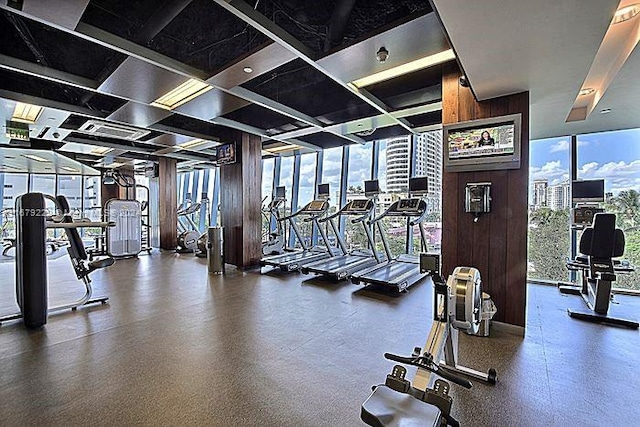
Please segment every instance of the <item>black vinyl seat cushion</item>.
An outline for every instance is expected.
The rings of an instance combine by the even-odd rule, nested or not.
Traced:
[[[579,250],[581,254],[598,258],[609,259],[613,257],[619,257],[623,255],[625,246],[625,239],[623,231],[616,227],[616,215],[609,213],[597,213],[594,217],[592,226],[585,229],[580,239],[579,246]]]
[[[397,392],[384,385],[379,385],[374,390],[366,401],[362,404],[361,415],[362,420],[368,424],[377,427],[387,426],[406,427],[411,427],[440,426],[441,412],[438,407],[421,401],[408,394]]]

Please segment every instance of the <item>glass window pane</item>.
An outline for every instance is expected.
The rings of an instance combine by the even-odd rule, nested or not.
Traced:
[[[316,167],[316,161],[317,157],[316,153],[308,153],[301,155],[300,160],[299,182],[298,201],[297,211],[313,200],[315,193]],[[312,235],[312,223],[308,222],[299,222],[301,234],[307,245],[311,245]]]
[[[73,175],[59,175],[57,182],[58,188],[56,194],[65,196],[74,215],[77,218],[80,214],[80,210],[82,207],[82,198],[83,194],[82,189],[82,177]]]
[[[423,132],[414,138],[415,163],[414,177],[428,177],[428,192],[425,199],[427,203],[429,213],[423,225],[427,239],[427,251],[440,253],[441,249],[442,227],[441,195],[442,183],[442,131]],[[413,238],[413,244],[414,254],[421,251],[421,240],[419,234],[419,229],[415,226]]]
[[[35,174],[31,174],[31,192],[39,192],[46,195],[55,196],[55,181],[56,175]],[[52,201],[45,199],[45,205],[47,210],[53,214],[57,211],[56,206]],[[48,229],[47,234],[48,238],[54,238],[56,233],[54,229]]]
[[[28,184],[28,174],[4,174],[4,191],[2,205],[2,230],[0,238],[15,238],[15,217],[14,213],[15,203],[15,199],[19,196],[28,192],[27,188]]]
[[[381,192],[379,196],[378,210],[380,214],[393,203],[403,197],[407,197],[408,181],[410,174],[410,160],[411,138],[407,136],[403,137],[381,140],[379,146],[378,176]],[[387,217],[380,222],[385,231],[392,254],[397,255],[406,252],[407,226],[406,219],[398,217]],[[376,250],[384,251],[381,240],[376,235]]]
[[[629,130],[582,135],[578,136],[577,161],[577,178],[585,180],[594,179],[605,179],[605,203],[601,204],[605,211],[617,214],[616,225],[624,231],[626,244],[623,258],[628,260],[638,268],[640,263],[640,129]],[[619,288],[631,290],[640,290],[640,269],[630,274],[618,274],[613,286]]]
[[[330,188],[330,201],[331,205],[330,212],[333,213],[337,211],[337,206],[340,200],[340,187],[342,168],[342,163],[343,147],[335,147],[323,151],[323,166],[322,170],[321,183],[329,184]]]
[[[286,216],[291,212],[291,208],[293,177],[293,170],[294,156],[289,156],[287,157],[282,157],[281,162],[279,181],[279,185],[285,187],[286,202],[285,206]]]
[[[267,198],[267,202],[271,198],[272,194],[273,181],[274,177],[274,170],[275,158],[262,159],[262,199]]]
[[[349,160],[347,182],[347,202],[354,199],[364,197],[364,181],[371,179],[371,172],[373,143],[369,142],[363,145],[357,144],[349,146]],[[345,221],[344,239],[348,250],[360,249],[364,249],[368,247],[368,243],[365,232],[360,224],[353,224],[349,221]]]
[[[528,278],[556,281],[565,281],[569,277],[565,262],[570,255],[570,240],[569,217],[570,206],[569,185],[569,155],[570,137],[530,141],[530,163],[529,202],[530,208],[528,250]]]

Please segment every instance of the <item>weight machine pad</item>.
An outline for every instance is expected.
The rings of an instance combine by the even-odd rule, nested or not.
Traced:
[[[363,421],[372,426],[378,427],[385,426],[409,427],[440,426],[441,412],[438,407],[421,401],[408,394],[397,392],[384,385],[378,385],[368,398],[362,405],[361,412],[361,417]]]

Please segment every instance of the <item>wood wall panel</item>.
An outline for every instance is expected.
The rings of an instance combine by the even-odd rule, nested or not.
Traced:
[[[159,218],[160,246],[162,249],[173,250],[176,248],[177,240],[177,161],[173,159],[161,157],[159,159]]]
[[[480,102],[476,101],[471,91],[459,85],[460,71],[454,63],[443,66],[443,124],[447,124],[518,113],[522,114],[521,153],[521,168],[516,170],[461,172],[443,172],[443,236],[442,249],[443,273],[448,274],[457,266],[465,265],[479,268],[483,281],[483,289],[491,295],[498,309],[495,320],[525,327],[528,205],[529,135],[529,96],[527,92]],[[466,182],[492,182],[492,212],[482,215],[476,223],[473,216],[464,212],[464,194]]]
[[[231,165],[222,166],[220,172],[221,183],[220,206],[221,222],[224,228],[224,246],[225,262],[243,268],[258,265],[262,254],[261,245],[261,139],[253,135],[236,132],[235,136],[238,162]]]

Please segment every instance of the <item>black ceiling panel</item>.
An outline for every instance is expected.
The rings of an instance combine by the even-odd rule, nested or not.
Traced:
[[[85,90],[32,76],[5,70],[0,70],[0,88],[5,90],[65,103],[86,108],[98,112],[97,116],[104,115],[109,115],[126,103],[126,101],[121,99]]]
[[[376,131],[371,134],[367,136],[359,136],[363,139],[367,141],[372,141],[384,139],[399,136],[408,135],[409,133],[405,128],[399,125],[395,125],[377,129]]]
[[[346,145],[352,143],[345,139],[330,133],[326,132],[321,132],[313,134],[304,136],[298,139],[313,144],[325,149]]]
[[[426,126],[431,125],[438,124],[442,123],[442,111],[438,110],[406,118],[406,120],[410,122],[414,127]]]
[[[342,47],[354,42],[395,22],[428,13],[432,11],[428,0],[356,0],[351,8],[350,1],[336,0],[263,0],[257,3],[257,10],[270,20],[293,36],[309,48],[318,53]],[[252,0],[244,0],[252,5]]]
[[[245,88],[306,114],[317,118],[327,124],[356,119],[377,114],[377,110],[370,106],[323,74],[300,59],[296,59],[277,68],[272,72],[257,77],[243,84]]]
[[[215,138],[219,138],[223,141],[227,140],[232,137],[232,133],[228,128],[205,121],[181,115],[174,114],[151,126],[162,131],[163,128],[181,129],[190,132],[198,133]]]
[[[223,116],[223,117],[265,130],[269,133],[272,134],[303,128],[309,126],[291,118],[255,104],[251,104],[247,106],[234,111]]]
[[[401,109],[432,102],[439,101],[442,99],[442,91],[441,87],[442,75],[442,66],[437,66],[431,67],[368,86],[364,88],[377,98],[381,100],[393,110]]]
[[[194,0],[148,44],[150,48],[208,73],[212,74],[227,64],[269,42],[267,37],[218,5],[212,0]]]
[[[132,41],[157,8],[162,5],[163,0],[91,0],[87,6],[83,15],[81,21],[102,29],[118,36]]]
[[[6,11],[2,11],[0,19],[0,53],[83,77],[96,80],[100,78],[103,70],[107,67],[121,63],[126,56],[110,49],[101,46],[68,33]]]

